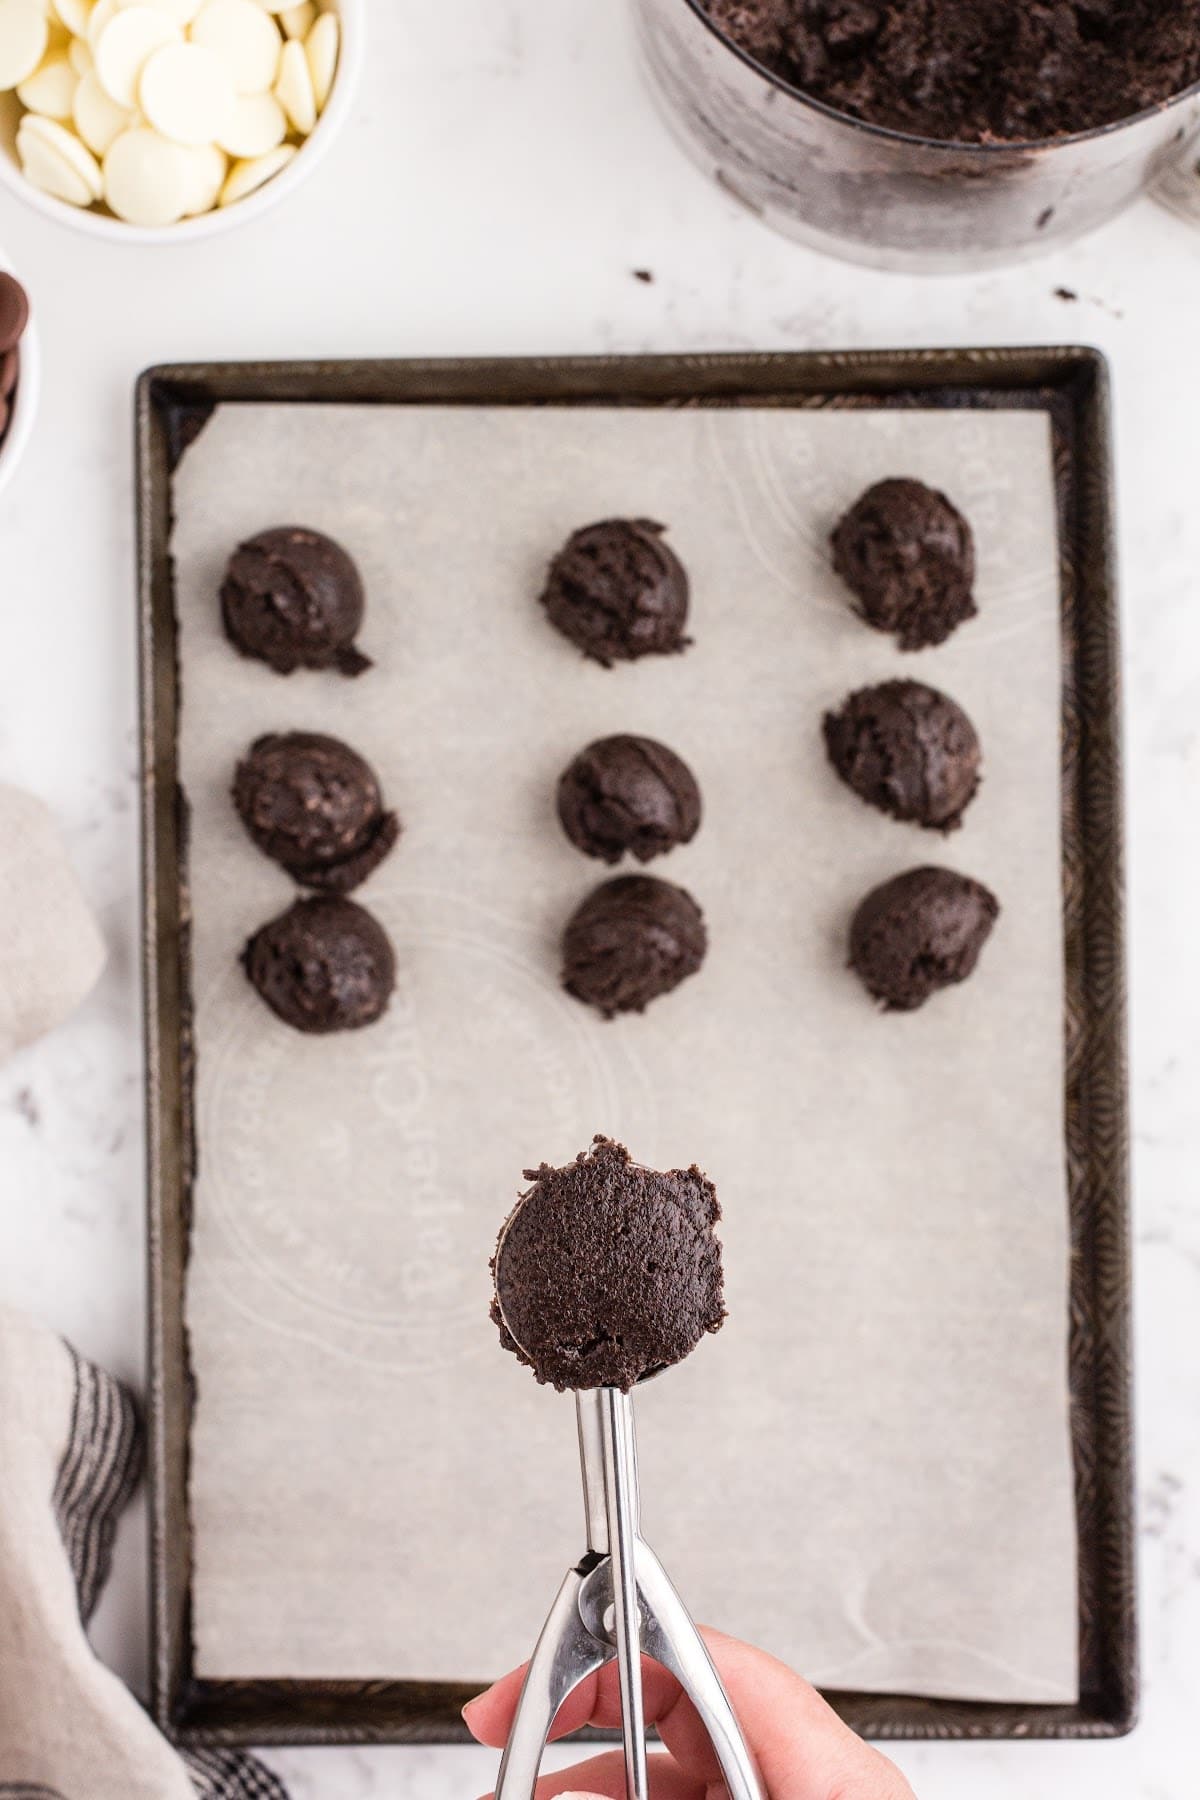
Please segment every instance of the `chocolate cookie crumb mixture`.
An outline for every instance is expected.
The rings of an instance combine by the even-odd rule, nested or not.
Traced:
[[[580,905],[566,926],[563,941],[563,985],[570,994],[600,1011],[607,1018],[629,1011],[640,1012],[655,998],[668,993],[701,967],[707,950],[707,936],[700,907],[685,890],[651,876],[626,876],[603,883]]]
[[[612,519],[576,530],[551,565],[540,601],[552,623],[588,657],[609,668],[616,660],[634,660],[648,654],[665,654],[683,651],[689,641],[684,634],[689,604],[689,582],[682,564],[663,540],[664,527],[651,521]]]
[[[384,810],[378,779],[368,763],[345,742],[322,734],[294,732],[261,736],[238,765],[233,786],[233,802],[248,832],[263,853],[281,865],[300,885],[343,895],[358,886],[382,862],[401,834],[396,813]]]
[[[584,854],[616,864],[627,851],[643,863],[693,839],[701,820],[700,790],[687,764],[666,746],[652,739],[620,734],[593,743],[577,755],[557,783],[557,810],[566,835]]]
[[[893,478],[879,482],[867,490],[837,524],[831,538],[834,568],[857,598],[859,615],[873,628],[896,635],[901,650],[916,650],[940,644],[963,622],[977,613],[972,591],[975,568],[973,536],[968,522],[943,494],[912,478]]]
[[[867,803],[894,818],[945,832],[957,828],[979,785],[981,753],[978,737],[968,715],[951,698],[921,683],[897,679],[852,693],[838,711],[825,715],[823,729],[829,759],[841,779]]]
[[[909,871],[876,888],[863,900],[852,921],[850,936],[850,963],[870,993],[889,1011],[913,1011],[941,989],[965,980],[972,973],[1000,911],[998,901],[983,884],[944,868],[924,867]]]
[[[262,660],[278,673],[289,674],[298,668],[335,669],[346,675],[358,675],[372,665],[353,645],[365,612],[365,595],[357,566],[341,546],[321,533],[303,527],[282,527],[264,531],[239,546],[229,561],[219,596],[226,635],[243,655]]]
[[[346,898],[318,896],[297,900],[288,910],[262,927],[248,942],[241,958],[248,978],[262,999],[283,1022],[306,1034],[321,1034],[363,1027],[383,1016],[395,984],[394,952],[385,931],[365,908]]]
[[[504,1345],[542,1381],[562,1391],[611,1386],[628,1391],[644,1376],[683,1360],[707,1334],[719,1330],[725,1317],[721,1250],[713,1232],[721,1212],[714,1187],[697,1167],[662,1173],[635,1165],[625,1147],[599,1136],[590,1151],[562,1169],[545,1164],[524,1174],[533,1184],[506,1223],[491,1265],[497,1288],[490,1312]]]
[[[1200,78],[1200,8],[1191,0],[852,0],[701,0],[710,18],[734,43],[781,78],[835,109],[876,125],[937,140],[974,143],[1050,139],[1114,122],[1171,99]]]

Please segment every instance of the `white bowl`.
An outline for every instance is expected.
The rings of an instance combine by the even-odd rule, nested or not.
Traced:
[[[320,11],[337,11],[341,25],[338,67],[327,104],[313,132],[282,171],[242,201],[163,227],[135,226],[111,215],[70,205],[39,189],[24,176],[15,149],[16,130],[22,111],[14,94],[0,97],[0,188],[6,188],[46,216],[94,238],[134,244],[180,243],[208,237],[256,218],[285,199],[305,180],[332,145],[350,112],[362,65],[367,0],[317,0]]]
[[[4,490],[15,471],[25,449],[32,429],[40,392],[40,350],[35,319],[31,317],[19,345],[19,368],[17,385],[6,432],[0,443],[0,494]],[[0,270],[20,276],[7,257],[0,253]]]

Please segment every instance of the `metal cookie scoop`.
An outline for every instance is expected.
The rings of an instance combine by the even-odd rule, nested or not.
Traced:
[[[575,1392],[587,1538],[587,1551],[564,1580],[533,1653],[499,1773],[495,1800],[533,1800],[542,1757],[555,1718],[564,1701],[585,1679],[615,1658],[618,1663],[627,1800],[649,1800],[641,1662],[643,1653],[676,1677],[707,1729],[731,1800],[767,1800],[758,1772],[712,1660],[688,1612],[659,1561],[640,1534],[637,1462],[632,1397],[615,1387],[602,1387]],[[513,1330],[503,1309],[505,1232],[496,1250],[496,1298],[507,1330]]]

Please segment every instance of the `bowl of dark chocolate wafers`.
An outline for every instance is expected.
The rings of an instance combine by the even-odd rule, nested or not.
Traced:
[[[28,295],[0,252],[0,492],[4,489],[19,463],[32,428],[39,385],[39,362],[36,335],[31,319]]]

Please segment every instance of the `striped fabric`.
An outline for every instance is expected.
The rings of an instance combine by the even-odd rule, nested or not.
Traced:
[[[144,1437],[135,1399],[117,1380],[72,1352],[74,1392],[70,1429],[52,1497],[55,1517],[75,1578],[81,1616],[85,1624],[92,1614],[110,1569],[117,1521],[141,1473]],[[223,1749],[183,1754],[183,1762],[199,1800],[288,1800],[285,1787],[255,1756]],[[37,1783],[0,1784],[0,1800],[90,1800],[87,1795],[66,1796]]]
[[[139,1477],[142,1460],[142,1434],[134,1398],[112,1377],[71,1352],[76,1377],[71,1428],[52,1501],[61,1536],[68,1552],[78,1591],[81,1616],[85,1624],[90,1618],[109,1571],[117,1520]]]
[[[282,1784],[258,1759],[243,1753],[217,1750],[188,1753],[183,1758],[200,1800],[287,1800],[286,1791]]]

